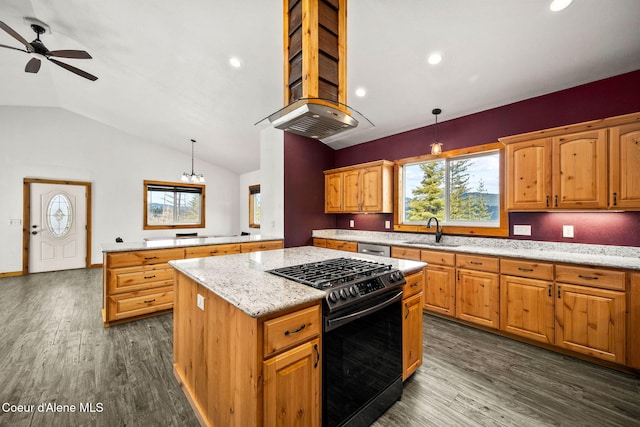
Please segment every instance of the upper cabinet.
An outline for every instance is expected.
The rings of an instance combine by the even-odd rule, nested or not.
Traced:
[[[500,139],[506,146],[506,175],[507,209],[513,211],[526,211],[586,209],[640,209],[640,171],[637,167],[640,161],[640,113],[509,137]]]
[[[373,162],[325,171],[325,213],[392,213],[393,205],[392,190],[393,162],[382,160]]]

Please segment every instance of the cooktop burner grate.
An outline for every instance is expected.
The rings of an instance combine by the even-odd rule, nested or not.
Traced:
[[[311,263],[297,265],[270,270],[268,272],[282,277],[320,289],[331,287],[358,279],[386,272],[392,269],[391,265],[361,259],[349,258],[338,258]]]

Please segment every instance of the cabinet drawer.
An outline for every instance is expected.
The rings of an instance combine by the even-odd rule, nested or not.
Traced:
[[[109,288],[109,293],[113,294],[138,290],[147,289],[154,287],[172,286],[174,278],[174,269],[168,264],[158,264],[153,266],[112,269],[107,270],[107,280]]]
[[[568,283],[615,290],[625,290],[625,272],[620,271],[580,266],[556,265],[556,269],[555,278],[556,282]]]
[[[327,242],[325,238],[313,238],[313,245],[317,247],[326,247]]]
[[[353,252],[357,252],[357,243],[353,242],[338,240],[327,239],[326,243],[326,247],[332,249],[347,251]]]
[[[391,246],[391,257],[396,258],[402,259],[415,260],[420,261],[421,254],[420,249],[403,247]]]
[[[405,299],[423,291],[424,287],[424,275],[422,271],[418,273],[415,273],[405,277],[406,282],[403,288],[403,299]]]
[[[473,255],[469,255],[459,254],[456,260],[456,266],[459,268],[465,268],[475,270],[491,272],[495,273],[499,272],[499,258],[495,257],[489,257]]]
[[[266,241],[264,242],[241,243],[240,248],[242,253],[261,251],[279,249],[283,248],[283,241]]]
[[[109,296],[109,315],[108,321],[118,320],[140,315],[152,313],[158,311],[169,309],[173,308],[173,286],[143,291],[139,291]]]
[[[502,259],[500,261],[500,270],[502,274],[546,280],[553,280],[553,264],[549,263],[542,263],[534,261],[524,260]]]
[[[320,334],[321,328],[321,318],[320,307],[317,305],[312,307],[281,316],[264,322],[264,356],[266,357],[281,350],[295,345]]]
[[[451,266],[455,266],[456,253],[451,253],[438,251],[426,250],[421,250],[421,260],[430,264],[434,264]]]
[[[149,250],[139,251],[119,252],[107,253],[107,268],[114,268],[147,265],[167,263],[168,261],[182,259],[184,258],[184,251],[181,247],[180,249],[169,249]]]
[[[189,247],[185,249],[185,254],[186,258],[194,258],[214,256],[230,254],[235,254],[240,253],[240,244],[221,244],[219,245],[197,246],[193,247]]]

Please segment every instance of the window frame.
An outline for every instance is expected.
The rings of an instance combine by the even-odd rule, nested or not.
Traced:
[[[180,229],[203,228],[205,227],[206,217],[206,193],[205,195],[206,188],[204,184],[180,183],[173,182],[159,181],[145,180],[143,187],[143,230],[166,229]],[[150,186],[164,186],[178,188],[196,188],[200,190],[200,222],[191,224],[173,224],[149,225],[147,216],[148,210],[148,192]]]
[[[260,228],[260,221],[256,222],[256,219],[254,215],[255,203],[255,194],[261,194],[261,188],[260,183],[256,185],[249,185],[249,200],[248,204],[249,210],[249,228]],[[261,208],[261,202],[260,204],[260,210]]]
[[[442,152],[438,155],[427,154],[396,160],[394,167],[394,189],[395,193],[393,215],[394,223],[393,230],[416,233],[434,233],[434,228],[428,229],[422,224],[407,224],[403,222],[401,204],[404,196],[403,179],[403,169],[405,165],[446,158],[463,157],[489,151],[499,151],[499,186],[500,190],[499,201],[499,227],[448,225],[442,225],[443,234],[487,236],[509,236],[508,216],[505,206],[505,175],[504,171],[505,159],[504,143],[496,142],[487,144]]]

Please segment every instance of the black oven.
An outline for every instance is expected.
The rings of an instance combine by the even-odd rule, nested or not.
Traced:
[[[324,315],[323,342],[323,427],[343,426],[369,426],[396,401],[400,398],[402,391],[402,319],[401,306],[402,290],[396,286],[395,290],[382,294],[368,300],[364,303]]]

